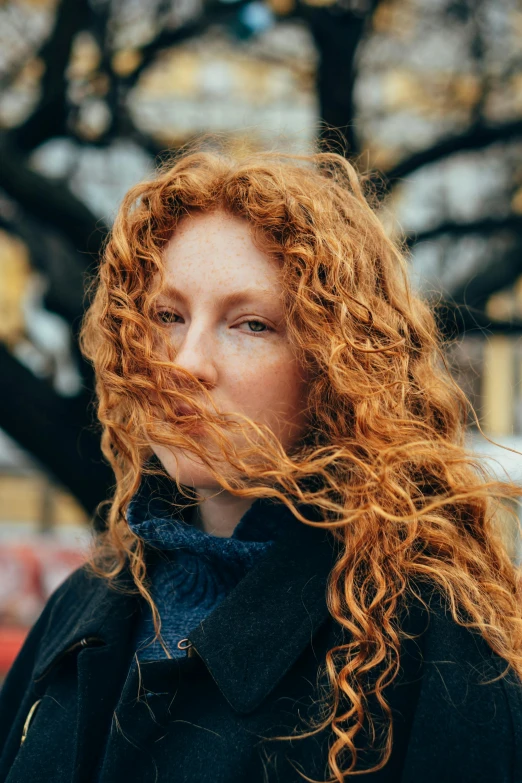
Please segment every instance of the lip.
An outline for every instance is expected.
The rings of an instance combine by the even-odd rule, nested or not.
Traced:
[[[181,404],[176,407],[175,413],[182,418],[176,424],[184,429],[189,430],[195,434],[203,432],[204,426],[204,422],[201,421],[201,417],[196,410],[185,404]],[[185,418],[191,416],[192,420]]]

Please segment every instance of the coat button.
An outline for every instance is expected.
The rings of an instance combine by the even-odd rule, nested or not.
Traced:
[[[29,727],[31,723],[37,708],[42,700],[43,699],[39,699],[32,705],[27,716],[23,727],[21,740],[20,745],[24,744],[28,731]]]

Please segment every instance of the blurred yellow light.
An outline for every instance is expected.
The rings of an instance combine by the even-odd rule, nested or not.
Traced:
[[[68,77],[74,79],[81,79],[88,76],[97,69],[101,59],[101,53],[98,45],[90,33],[82,30],[75,38],[71,54],[71,59],[67,71]]]
[[[277,15],[282,16],[290,14],[295,8],[295,0],[268,0],[268,4],[272,11]]]
[[[306,5],[317,7],[322,7],[331,6],[336,4],[337,0],[303,0]]]
[[[0,229],[0,277],[2,281],[0,288],[0,339],[8,344],[15,343],[23,334],[25,330],[22,309],[22,299],[30,272],[29,257],[26,245],[21,240]]]
[[[511,207],[513,211],[517,214],[522,215],[522,186],[515,191],[515,192],[512,198],[511,203]]]
[[[189,96],[196,94],[199,84],[199,70],[200,64],[197,53],[180,49],[166,51],[159,56],[140,78],[139,89],[149,97],[154,96],[176,95]]]
[[[142,59],[142,56],[139,50],[133,49],[123,49],[115,53],[112,59],[112,67],[115,73],[121,77],[125,77],[133,73],[140,64]]]

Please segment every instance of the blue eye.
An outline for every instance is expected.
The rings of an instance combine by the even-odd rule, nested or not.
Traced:
[[[267,325],[260,321],[256,320],[249,320],[242,323],[246,323],[250,326],[249,327],[253,324],[255,324],[258,326],[262,327],[262,329],[252,329],[253,332],[268,331],[268,329]]]

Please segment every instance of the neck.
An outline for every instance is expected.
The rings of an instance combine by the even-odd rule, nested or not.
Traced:
[[[193,523],[202,530],[212,535],[220,537],[230,537],[242,517],[254,502],[253,498],[237,497],[223,490],[217,495],[210,490],[198,490],[200,501],[193,511]]]

